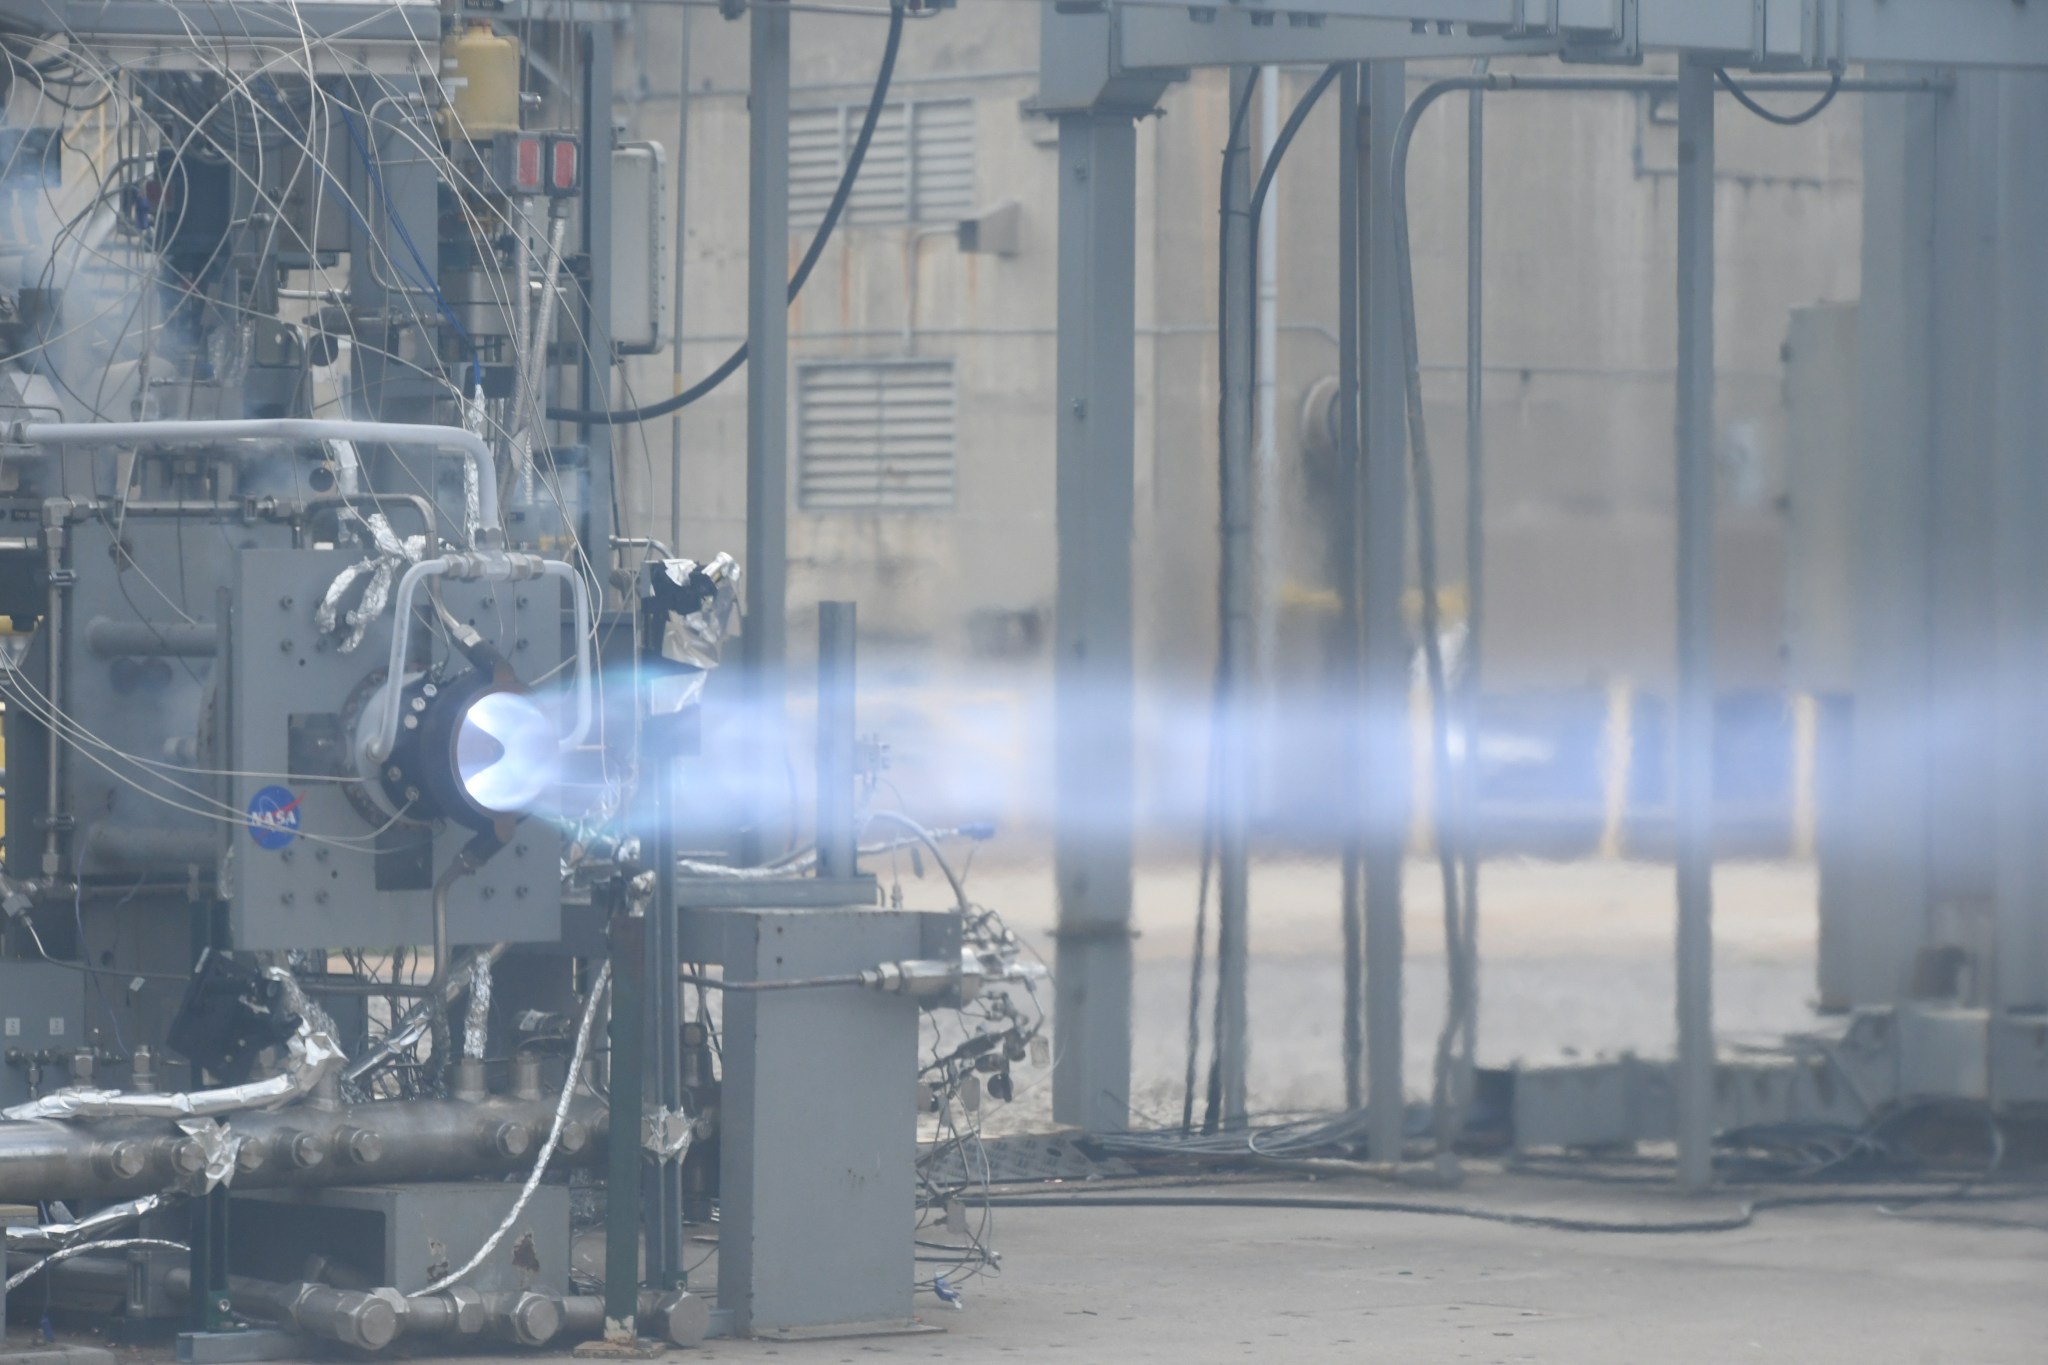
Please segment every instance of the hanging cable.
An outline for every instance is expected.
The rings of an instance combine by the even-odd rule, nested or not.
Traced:
[[[901,40],[905,15],[904,0],[891,0],[890,25],[879,70],[855,143],[819,226],[787,287],[788,301],[793,304],[817,264],[845,208],[866,157],[890,89]],[[654,420],[681,410],[714,391],[746,363],[750,342],[743,341],[715,370],[687,390],[653,404],[613,411],[549,407],[546,414],[549,420],[594,425],[632,425]]]
[[[1201,984],[1205,965],[1210,877],[1215,855],[1215,823],[1220,775],[1214,729],[1225,699],[1226,674],[1220,652],[1213,682],[1211,740],[1206,768],[1205,807],[1194,949],[1191,962],[1183,1105],[1183,1130],[1191,1129],[1200,1037]],[[1249,150],[1239,146],[1260,75],[1255,67],[1232,115],[1223,155],[1219,187],[1219,237],[1217,303],[1217,340],[1220,377],[1228,361],[1229,310],[1226,305],[1231,230],[1229,200],[1231,178],[1236,158]],[[1227,409],[1219,388],[1217,424],[1219,454],[1227,448]],[[1210,1099],[1205,1127],[1214,1122],[1217,1100]]]
[[[1334,63],[1326,67],[1298,101],[1278,133],[1247,204],[1247,259],[1255,264],[1258,258],[1260,218],[1264,203],[1289,148],[1317,102],[1341,72],[1344,64]],[[1215,708],[1212,713],[1212,758],[1218,746],[1217,735],[1228,709],[1238,704],[1238,689],[1243,680],[1231,677],[1227,666],[1229,625],[1226,617],[1219,647]],[[1219,249],[1219,375],[1223,392],[1227,392],[1227,309],[1223,295],[1227,289],[1229,240],[1227,200],[1231,154],[1226,150],[1224,181],[1225,232]],[[1204,1127],[1205,1132],[1214,1132],[1221,1120],[1222,1081],[1220,1048],[1212,1048]],[[1248,82],[1233,120],[1228,147],[1234,150],[1256,82]],[[1226,463],[1230,457],[1224,399],[1219,395],[1219,460]],[[1230,777],[1219,772],[1210,784],[1208,825],[1213,829],[1217,820],[1218,785]],[[1221,1037],[1223,1000],[1219,990],[1215,1008],[1214,1036]],[[1248,355],[1257,353],[1257,331],[1255,313]],[[1219,972],[1224,951],[1219,921]],[[1223,615],[1222,592],[1219,584],[1219,615]]]
[[[1714,73],[1719,83],[1748,111],[1767,122],[1784,127],[1798,126],[1807,123],[1824,111],[1842,90],[1842,72],[1838,69],[1832,71],[1829,87],[1812,106],[1795,114],[1782,114],[1772,111],[1757,101],[1733,79],[1725,67],[1716,67]]]

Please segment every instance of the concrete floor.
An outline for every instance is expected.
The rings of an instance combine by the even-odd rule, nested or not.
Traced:
[[[944,1334],[792,1344],[722,1342],[672,1359],[829,1365],[892,1359],[995,1361],[1556,1361],[1574,1365],[1754,1361],[1989,1365],[2048,1362],[2048,1184],[2026,1203],[1922,1205],[1892,1216],[1865,1206],[1768,1211],[1739,1232],[1663,1235],[1568,1233],[1417,1214],[1254,1209],[1011,1208],[997,1213],[990,1240],[1005,1260],[1002,1276],[969,1280],[962,1312],[922,1296],[919,1307]],[[1670,1046],[1671,870],[1654,865],[1498,863],[1486,871],[1481,1060]],[[1252,989],[1255,1106],[1330,1106],[1340,1099],[1334,867],[1278,861],[1255,869]],[[1793,864],[1730,864],[1717,871],[1717,1012],[1722,1035],[1769,1035],[1806,1023],[1814,947],[1813,871]],[[1136,1099],[1139,1110],[1177,1111],[1194,867],[1149,864],[1137,886]],[[1484,1207],[1613,1220],[1695,1219],[1734,1211],[1734,1195],[1692,1202],[1655,1188],[1541,1180],[1478,1169],[1456,1195],[1405,1194],[1386,1184],[1340,1181],[1260,1187],[1285,1196],[1449,1199]],[[1418,863],[1408,876],[1408,1090],[1426,1091],[1428,1047],[1442,1007],[1440,934],[1433,869]],[[970,888],[1034,941],[1046,942],[1053,917],[1049,870],[1039,866],[976,866]],[[1013,1132],[1045,1124],[1044,1073],[1036,1073],[989,1127]],[[905,874],[913,904],[932,889]]]
[[[1739,1232],[1640,1236],[1551,1232],[1439,1216],[1269,1209],[1013,1209],[999,1213],[994,1237],[1006,1260],[1002,1277],[968,1282],[962,1311],[920,1300],[944,1335],[794,1344],[715,1342],[690,1359],[853,1365],[875,1360],[1018,1361],[1380,1361],[1569,1362],[1573,1365],[1754,1361],[1831,1365],[2040,1365],[2048,1353],[2048,1187],[2026,1203],[1927,1205],[1891,1217],[1868,1207],[1767,1211]],[[1739,1203],[1478,1173],[1454,1199],[1493,1207],[1642,1222],[1734,1212]],[[1328,1182],[1229,1188],[1225,1193],[1389,1197],[1387,1185]]]
[[[1626,1050],[1667,1057],[1674,1048],[1673,974],[1676,881],[1669,865],[1621,861],[1550,862],[1508,858],[1486,863],[1482,878],[1479,1061],[1490,1066]],[[1250,940],[1250,1101],[1256,1111],[1335,1109],[1343,1104],[1339,870],[1331,861],[1275,858],[1253,862]],[[1811,1025],[1817,926],[1817,880],[1811,863],[1725,862],[1715,872],[1716,1033],[1725,1041],[1764,1041]],[[1134,886],[1133,1107],[1140,1123],[1178,1121],[1184,1064],[1189,960],[1199,869],[1190,859],[1142,861]],[[1411,1096],[1428,1095],[1433,1051],[1447,996],[1438,874],[1434,862],[1412,859],[1404,877],[1406,956],[1403,975],[1405,1088]],[[1051,960],[1057,902],[1049,863],[982,860],[973,866],[968,889]],[[991,1132],[1033,1131],[1051,1123],[1048,1075],[1021,1071],[1016,1102],[986,1115]],[[900,868],[908,903],[944,904],[935,871],[922,883]]]

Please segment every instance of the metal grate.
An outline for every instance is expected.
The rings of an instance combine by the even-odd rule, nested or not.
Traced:
[[[914,223],[943,223],[972,216],[975,202],[975,115],[973,102],[966,100],[886,103],[841,224],[854,227]],[[790,216],[794,230],[813,230],[823,218],[856,136],[866,106],[839,106],[791,113]]]
[[[814,511],[921,510],[953,506],[955,489],[955,378],[951,360],[804,363],[797,370],[798,497],[801,508]]]

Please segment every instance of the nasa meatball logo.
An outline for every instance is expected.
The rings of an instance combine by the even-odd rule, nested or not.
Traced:
[[[270,850],[282,850],[294,841],[300,825],[300,798],[287,788],[274,785],[262,788],[253,795],[248,805],[248,824],[251,836],[258,846]]]

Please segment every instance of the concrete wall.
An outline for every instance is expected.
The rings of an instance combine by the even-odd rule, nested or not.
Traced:
[[[1486,195],[1488,684],[1497,690],[1583,688],[1622,674],[1660,691],[1671,673],[1674,128],[1669,108],[1638,96],[1512,94],[1490,100]],[[1022,111],[1036,84],[1037,6],[972,1],[908,28],[897,91],[976,101],[978,202],[1022,204],[1023,248],[1014,259],[970,254],[901,226],[842,229],[792,314],[792,356],[953,356],[959,368],[958,505],[952,511],[887,516],[795,513],[791,531],[792,653],[807,652],[818,598],[858,598],[873,683],[989,682],[1014,697],[1020,735],[1042,719],[1046,633],[1013,628],[990,658],[983,624],[1046,621],[1052,606],[1055,149],[1050,126]],[[1724,100],[1720,116],[1719,317],[1724,682],[1763,689],[1781,685],[1784,400],[1779,353],[1792,307],[1855,297],[1860,246],[1860,111],[1848,98],[1802,129],[1771,128]],[[1215,561],[1215,183],[1226,118],[1223,72],[1175,86],[1139,132],[1138,656],[1154,697],[1199,697],[1213,662]],[[1314,669],[1330,600],[1321,551],[1326,510],[1298,432],[1303,392],[1335,367],[1335,96],[1305,128],[1278,182],[1279,275],[1277,556],[1279,686]],[[684,240],[686,373],[693,380],[729,352],[745,328],[746,27],[691,12],[689,206]],[[1446,584],[1462,578],[1465,101],[1445,99],[1418,129],[1411,180],[1426,401],[1439,468]],[[666,421],[642,429],[621,454],[626,519],[694,552],[743,547],[744,374],[684,415],[678,452]],[[795,17],[795,104],[861,103],[882,47],[881,23],[803,13]],[[632,134],[674,143],[677,10],[649,6],[620,65]],[[634,398],[670,392],[669,358],[635,363]],[[684,481],[683,521],[670,527],[671,469]],[[1286,73],[1283,113],[1315,73]],[[916,270],[915,341],[905,335],[909,271]],[[1155,786],[1180,768],[1154,757]],[[1176,747],[1169,719],[1153,749]]]

